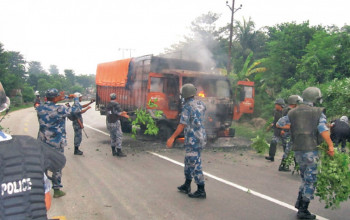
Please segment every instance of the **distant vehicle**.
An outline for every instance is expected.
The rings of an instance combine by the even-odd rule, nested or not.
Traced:
[[[96,109],[102,115],[106,115],[106,106],[110,99],[109,94],[114,92],[117,96],[117,101],[120,103],[123,110],[127,111],[132,118],[136,110],[140,108],[147,109],[152,116],[155,110],[159,110],[163,111],[163,117],[159,119],[155,117],[159,130],[159,136],[162,140],[166,140],[175,130],[179,120],[179,113],[181,110],[180,90],[183,84],[190,83],[195,85],[198,92],[196,97],[204,102],[207,106],[205,126],[207,132],[208,138],[214,139],[218,137],[225,137],[234,136],[234,131],[231,127],[233,119],[238,120],[243,113],[253,113],[254,105],[254,82],[238,81],[238,87],[241,95],[239,104],[234,105],[234,98],[230,83],[226,76],[215,75],[202,72],[200,63],[186,60],[160,57],[150,55],[139,57],[98,64],[96,76]],[[123,119],[121,122],[123,131],[126,132],[131,132],[131,122]],[[155,102],[158,107],[152,108],[147,105],[150,100]]]

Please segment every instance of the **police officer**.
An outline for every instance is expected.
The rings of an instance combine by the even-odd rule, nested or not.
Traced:
[[[57,102],[64,100],[64,92],[59,93],[57,89],[53,88],[46,91],[46,95],[47,101],[43,104],[37,107],[37,113],[39,124],[38,140],[48,144],[59,152],[64,153],[64,147],[67,146],[66,133],[66,128],[65,124],[66,120],[66,117],[70,116],[79,111],[74,106],[71,108],[64,105],[56,105]],[[61,181],[62,173],[60,169],[58,172],[53,173],[53,179],[54,199],[65,195],[65,193],[59,189],[62,188]],[[74,102],[78,102],[78,98],[74,97]]]
[[[286,144],[285,139],[282,139],[281,130],[281,129],[276,127],[276,124],[278,120],[282,117],[282,111],[285,106],[285,103],[283,99],[281,98],[279,98],[275,100],[275,102],[274,119],[272,124],[269,126],[273,128],[274,133],[272,139],[270,143],[269,154],[270,155],[264,158],[267,160],[274,161],[274,157],[276,153],[277,145],[280,142],[282,142],[283,148],[283,150],[285,150]]]
[[[285,141],[286,145],[280,166],[279,167],[279,171],[283,171],[286,172],[290,171],[289,166],[290,165],[286,164],[286,160],[290,152],[292,146],[292,142],[290,136],[290,130],[288,129],[282,129],[281,134],[284,143]],[[283,109],[282,114],[284,116],[286,116],[290,110],[296,107],[297,105],[298,104],[302,102],[302,98],[300,96],[296,95],[292,95],[288,97],[287,101],[288,105],[287,107]],[[283,120],[283,117],[279,119],[280,120],[276,123],[276,127],[279,128],[280,128],[278,122],[281,120]]]
[[[343,116],[339,118],[341,119],[337,119],[331,123],[331,138],[334,143],[335,147],[338,147],[339,143],[341,143],[341,152],[345,153],[346,151],[346,143],[347,141],[350,137],[350,127],[348,123],[348,118],[347,116]]]
[[[309,87],[304,90],[302,95],[303,103],[289,112],[285,119],[285,124],[279,123],[279,126],[285,128],[290,128],[292,137],[293,145],[292,149],[295,153],[296,160],[300,167],[300,174],[302,179],[302,183],[299,189],[298,197],[295,206],[298,210],[297,217],[300,219],[314,219],[317,217],[308,211],[309,202],[314,198],[314,193],[316,185],[317,166],[317,162],[319,159],[319,155],[317,146],[320,144],[320,135],[325,140],[328,146],[328,150],[327,152],[330,156],[334,156],[334,149],[326,123],[327,123],[325,114],[323,113],[324,109],[319,107],[315,107],[315,104],[322,103],[322,97],[320,89],[316,87]]]
[[[23,219],[30,219],[47,220],[47,207],[45,201],[44,173],[48,170],[54,172],[63,168],[66,161],[64,155],[51,148],[50,146],[29,136],[21,135],[9,135],[0,130],[0,187],[1,191],[0,196],[0,219],[4,220]],[[1,83],[0,84],[0,112],[6,110],[10,104],[10,100],[6,96]]]
[[[41,104],[40,95],[39,91],[35,91],[34,95],[36,96],[36,97],[34,101],[34,107],[36,108],[37,107]]]
[[[181,89],[181,95],[185,100],[183,108],[181,113],[180,122],[177,128],[170,138],[167,141],[167,147],[171,148],[176,137],[184,131],[185,139],[184,145],[186,153],[184,162],[185,166],[184,170],[185,178],[186,179],[184,184],[178,187],[178,191],[188,194],[189,197],[194,198],[206,198],[205,185],[201,162],[201,152],[207,141],[206,132],[204,128],[203,120],[205,115],[206,107],[202,101],[193,99],[197,91],[193,84],[184,84]],[[198,188],[194,193],[191,193],[191,186],[192,178],[194,178]]]
[[[120,104],[116,101],[116,94],[111,92],[110,97],[111,101],[107,104],[106,111],[107,109],[107,127],[110,133],[111,141],[112,154],[113,156],[122,157],[127,157],[125,156],[127,155],[122,152],[122,137],[123,135],[121,127],[120,117],[122,117],[129,118],[129,117],[125,111],[122,111]]]
[[[73,121],[72,122],[74,131],[74,155],[83,155],[83,152],[79,150],[80,145],[82,141],[82,137],[83,121],[82,114],[84,113],[92,107],[88,105],[90,105],[94,102],[93,98],[89,103],[82,105],[80,103],[82,100],[82,94],[78,92],[77,91],[74,95],[78,100],[76,103],[75,101],[73,105],[77,110],[78,112],[74,114],[74,116],[69,119]]]

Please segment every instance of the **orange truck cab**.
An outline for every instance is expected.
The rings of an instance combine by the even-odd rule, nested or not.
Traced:
[[[182,104],[180,96],[180,90],[183,84],[192,83],[197,89],[197,94],[196,99],[202,100],[205,104],[207,108],[204,127],[205,126],[208,138],[212,139],[223,136],[234,136],[234,131],[231,127],[236,111],[239,117],[244,113],[248,113],[253,111],[254,101],[248,106],[254,96],[254,90],[248,90],[255,85],[250,82],[242,82],[245,98],[239,105],[235,106],[234,101],[234,97],[229,80],[226,76],[205,73],[199,63],[191,61],[147,55],[140,57],[121,60],[99,64],[97,68],[96,79],[96,108],[102,115],[106,114],[106,105],[110,101],[109,94],[116,93],[118,101],[124,111],[127,111],[131,118],[135,117],[135,111],[140,108],[145,109],[154,117],[154,110],[159,110],[163,111],[163,117],[155,119],[159,128],[159,138],[166,140],[175,130],[179,121],[179,113],[181,112]],[[131,123],[127,120],[121,121],[123,131],[127,132],[131,131]],[[149,101],[154,102],[158,106],[152,108],[147,105]]]

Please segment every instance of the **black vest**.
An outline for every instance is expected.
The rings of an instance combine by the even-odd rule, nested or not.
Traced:
[[[281,136],[281,131],[282,129],[276,127],[276,124],[278,121],[282,116],[283,109],[282,111],[280,111],[274,110],[274,117],[273,126],[274,132],[274,136],[279,137]]]
[[[291,123],[291,132],[293,144],[292,151],[313,151],[317,150],[317,146],[321,143],[322,139],[318,131],[319,120],[323,111],[323,108],[313,107],[306,105],[302,104],[297,107],[289,111],[288,116]]]
[[[0,220],[6,220],[21,219],[25,220],[30,219],[47,219],[45,201],[45,196],[43,174],[47,168],[61,169],[65,163],[65,159],[64,155],[58,152],[42,142],[35,139],[29,136],[20,136],[14,135],[11,140],[0,142],[0,184],[1,189],[0,200]]]
[[[118,112],[122,112],[121,108],[119,103],[114,101],[112,101],[108,103],[106,108],[107,122],[110,123],[114,123],[118,120],[121,118],[117,115]]]

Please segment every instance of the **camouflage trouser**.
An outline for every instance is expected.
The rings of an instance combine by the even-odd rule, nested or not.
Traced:
[[[79,147],[82,141],[82,129],[77,121],[73,121],[74,137],[74,145],[75,147]]]
[[[281,138],[285,140],[281,141],[285,143],[284,153],[282,159],[286,159],[288,156],[291,150],[292,146],[292,141],[290,135],[291,134],[287,134],[285,135]]]
[[[300,167],[300,174],[302,179],[302,183],[300,187],[299,188],[299,192],[303,193],[302,194],[302,199],[307,202],[313,199],[314,199],[314,192],[316,187],[317,175],[317,161],[319,160],[319,156],[318,151],[295,151],[295,156],[296,160]]]
[[[64,186],[61,185],[62,171],[63,170],[58,170],[60,171],[54,172],[52,174],[52,188],[54,189],[58,189]]]
[[[201,159],[201,153],[202,147],[190,146],[185,146],[186,151],[184,163],[185,165],[184,170],[185,178],[191,181],[193,177],[197,185],[204,185],[204,178],[202,170]]]
[[[116,120],[118,121],[114,123],[107,123],[107,127],[110,133],[111,142],[111,146],[114,147],[118,148],[116,149],[121,149],[122,147],[122,139],[123,133],[122,133],[120,120]]]
[[[46,137],[39,131],[37,139],[49,145],[54,148],[59,152],[63,154],[64,154],[64,146],[66,146],[66,139],[61,140],[61,142],[57,143],[50,142],[46,142]],[[62,187],[61,183],[62,171],[63,170],[58,170],[60,171],[54,172],[52,174],[52,188],[54,189],[58,189]]]
[[[269,156],[274,157],[276,153],[277,148],[277,144],[280,142],[282,142],[283,149],[285,152],[286,146],[286,140],[283,138],[279,136],[275,136],[275,134],[272,138],[271,142],[270,143]]]

